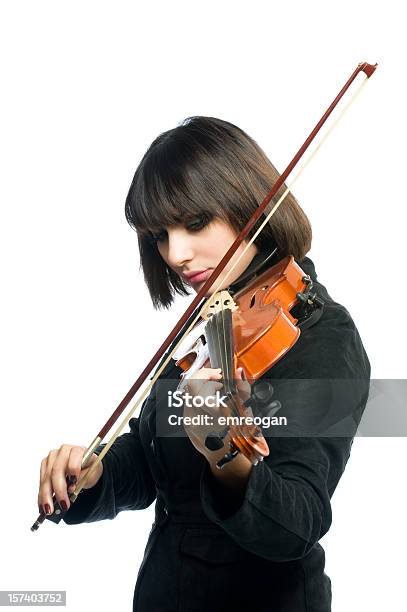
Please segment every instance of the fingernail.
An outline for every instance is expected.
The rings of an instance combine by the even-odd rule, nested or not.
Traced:
[[[65,511],[68,509],[67,502],[66,504],[65,500],[61,500],[59,503],[63,511]]]
[[[51,509],[49,504],[44,504],[44,510],[46,515],[52,514],[51,513]]]

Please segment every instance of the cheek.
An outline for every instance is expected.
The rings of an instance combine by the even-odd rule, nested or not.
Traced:
[[[218,256],[223,256],[231,245],[233,244],[234,238],[227,232],[216,232],[211,235],[203,238],[201,245],[202,250],[213,253]]]

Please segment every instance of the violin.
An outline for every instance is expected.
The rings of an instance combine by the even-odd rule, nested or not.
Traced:
[[[209,450],[217,450],[223,447],[225,434],[230,433],[229,451],[216,463],[220,469],[240,452],[255,465],[270,453],[260,426],[247,424],[247,416],[251,416],[251,399],[242,402],[237,391],[234,373],[242,366],[247,378],[252,382],[257,380],[289,351],[300,338],[299,312],[295,318],[291,311],[298,305],[307,310],[304,320],[321,316],[324,302],[314,291],[312,279],[301,269],[292,256],[287,256],[250,282],[233,296],[226,290],[221,291],[205,305],[201,312],[202,321],[193,328],[173,356],[177,364],[183,371],[178,389],[185,389],[196,371],[203,367],[222,368],[224,392],[230,415],[238,417],[237,424],[230,425],[221,432],[213,432],[206,437],[205,444]],[[272,390],[267,393],[263,392],[262,403],[266,404],[271,398]]]
[[[218,291],[229,275],[226,275],[216,287],[215,283],[229,261],[257,223],[274,196],[284,187],[284,193],[267,213],[261,224],[248,241],[238,260],[251,245],[290,191],[285,185],[286,180],[342,98],[359,74],[363,72],[366,77],[356,94],[376,70],[377,65],[363,62],[358,65],[268,193],[199,291],[177,323],[120,403],[87,448],[82,458],[82,468],[87,467],[93,454],[144,383],[154,367],[159,364],[154,374],[109,440],[98,454],[98,458],[92,464],[76,485],[75,490],[68,497],[73,504],[90,476],[123,430],[138,407],[142,403],[180,345],[183,337],[188,336],[200,316],[200,307],[210,288],[214,285],[214,291],[204,306],[209,325],[206,336],[212,367],[221,362],[228,376],[227,387],[230,397],[231,410],[247,414],[246,407],[239,402],[232,378],[236,365],[241,364],[252,377],[257,377],[285,354],[297,342],[300,332],[299,325],[291,312],[296,300],[311,307],[318,304],[318,297],[312,298],[310,285],[303,272],[292,260],[281,263],[277,269],[272,268],[265,277],[261,277],[241,295],[232,296]],[[244,426],[232,430],[232,444],[225,461],[231,460],[239,451],[256,463],[268,454],[268,447],[260,431]],[[64,512],[53,495],[54,514],[48,516],[42,511],[31,528],[35,532],[46,518],[58,524]],[[224,347],[221,353],[217,342],[221,330],[228,331],[224,336]],[[217,445],[220,441],[220,433],[209,437],[208,444]],[[185,354],[183,361],[187,367],[192,362]]]

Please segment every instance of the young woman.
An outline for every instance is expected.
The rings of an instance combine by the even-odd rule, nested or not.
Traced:
[[[311,278],[320,301],[320,315],[312,320],[308,312],[297,318],[303,326],[298,342],[258,380],[249,384],[241,368],[235,373],[242,399],[252,398],[254,408],[264,415],[277,410],[287,417],[289,433],[281,433],[277,427],[263,431],[271,453],[255,466],[241,452],[220,470],[215,463],[228,451],[228,433],[223,448],[209,451],[205,443],[207,430],[199,426],[162,427],[169,413],[168,390],[176,390],[183,370],[171,359],[142,407],[140,416],[130,420],[130,432],[119,436],[71,508],[65,476],[81,477],[82,447],[65,444],[49,453],[42,463],[38,503],[51,515],[53,494],[65,509],[64,522],[71,524],[114,518],[120,511],[146,508],[156,499],[156,519],[151,530],[135,588],[134,609],[138,612],[200,610],[208,612],[245,610],[283,612],[329,612],[331,599],[330,581],[324,572],[324,551],[318,542],[332,524],[330,500],[348,460],[355,430],[367,400],[370,368],[359,334],[346,308],[334,301],[317,278],[313,262],[306,255],[311,246],[311,224],[291,193],[245,253],[224,286],[233,294],[289,254]],[[155,139],[137,168],[126,202],[126,218],[138,235],[141,263],[154,308],[169,308],[176,293],[184,295],[200,289],[278,177],[278,173],[259,146],[244,131],[225,121],[208,117],[192,117]],[[222,370],[203,366],[188,384],[192,397],[208,397],[222,388]],[[272,381],[267,398],[260,403],[259,385]],[[183,406],[178,414],[206,413],[202,408]],[[244,249],[243,243],[226,267],[227,272]]]

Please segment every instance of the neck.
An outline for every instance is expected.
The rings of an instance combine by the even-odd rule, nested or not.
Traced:
[[[277,262],[279,259],[279,255],[276,247],[270,250],[262,249],[255,255],[246,269],[228,288],[228,289],[232,294],[236,292],[246,285],[248,281],[256,277],[266,269]]]

